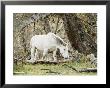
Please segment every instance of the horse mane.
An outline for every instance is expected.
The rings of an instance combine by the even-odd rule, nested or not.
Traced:
[[[63,45],[65,46],[66,44],[63,40],[63,39],[51,32],[50,32],[47,34],[53,36],[53,37],[57,42],[58,44]]]

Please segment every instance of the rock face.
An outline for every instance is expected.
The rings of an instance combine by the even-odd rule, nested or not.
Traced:
[[[96,58],[97,56],[97,14],[95,13],[44,13],[40,14],[36,13],[14,13],[13,18],[14,18],[14,22],[13,29],[14,27],[13,34],[13,48],[14,58],[21,59],[21,58],[25,60],[26,58],[30,58],[30,41],[31,37],[35,35],[39,35],[46,34],[50,32],[54,33],[59,36],[66,42],[69,44],[69,51],[70,59],[75,60],[76,58],[81,59],[77,57],[79,56],[75,54],[75,52],[80,53],[86,55],[93,53],[95,56]],[[46,58],[52,59],[52,52],[49,52],[48,57]],[[58,59],[61,59],[60,55],[61,54],[57,53],[58,56],[56,56],[60,58]],[[39,55],[42,56],[42,55],[43,54]]]

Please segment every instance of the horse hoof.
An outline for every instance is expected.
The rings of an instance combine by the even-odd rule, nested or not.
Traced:
[[[35,61],[31,60],[27,60],[28,63],[33,63],[31,64],[36,63]]]
[[[32,62],[32,65],[34,65],[38,62]]]
[[[55,60],[56,61],[52,61],[54,65],[55,64],[58,64],[59,62]]]

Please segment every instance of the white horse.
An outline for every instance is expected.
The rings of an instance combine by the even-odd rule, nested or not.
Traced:
[[[61,54],[65,59],[68,58],[69,58],[68,51],[68,44],[67,44],[62,40],[64,39],[62,39],[58,36],[57,36],[53,33],[50,32],[46,35],[36,35],[32,37],[30,42],[31,50],[31,59],[28,61],[33,63],[34,62],[35,62],[38,57],[38,50],[42,50],[43,51],[43,55],[41,59],[42,60],[44,60],[45,57],[48,52],[49,49],[54,48],[53,53],[53,58],[55,62],[57,62],[57,58],[55,57],[56,55],[57,47],[59,49]]]

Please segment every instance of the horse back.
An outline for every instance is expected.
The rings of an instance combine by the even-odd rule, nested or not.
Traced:
[[[39,49],[43,49],[48,48],[48,49],[53,47],[56,46],[56,41],[52,36],[44,35],[36,35],[32,37],[30,42],[31,48],[32,46],[38,48]]]

